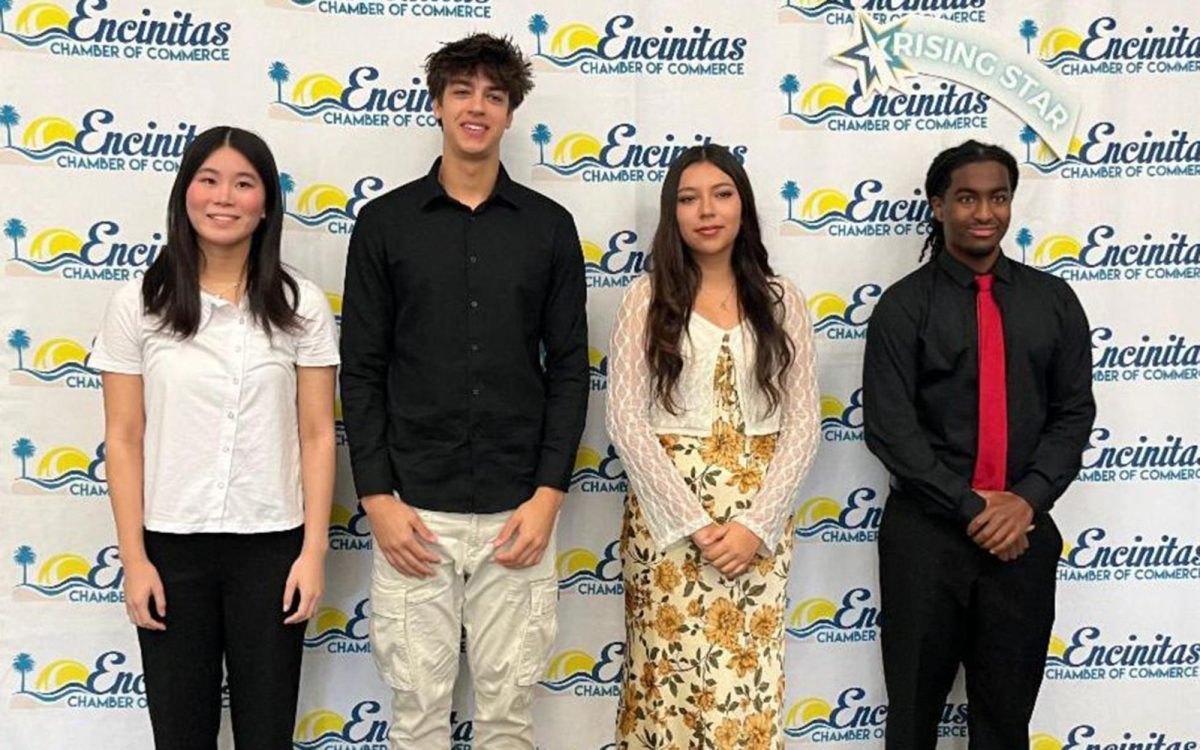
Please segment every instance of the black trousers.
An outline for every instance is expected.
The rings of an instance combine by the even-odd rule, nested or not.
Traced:
[[[1028,750],[1028,726],[1042,679],[1054,615],[1056,570],[1063,540],[1049,515],[1039,513],[1029,534],[1030,548],[1016,561],[1002,562],[975,545],[958,522],[925,513],[916,502],[893,491],[885,509],[879,535],[882,653],[889,704],[885,745],[888,750],[933,750],[937,741],[937,728],[960,663],[965,666],[970,750]]]
[[[288,531],[241,535],[221,533],[173,534],[145,531],[145,547],[163,582],[166,600],[166,631],[138,630],[148,705],[157,750],[216,750],[221,708],[222,662],[227,668],[234,743],[239,750],[290,750],[294,729],[305,624],[284,625],[283,594],[288,574],[303,545],[303,526]]]

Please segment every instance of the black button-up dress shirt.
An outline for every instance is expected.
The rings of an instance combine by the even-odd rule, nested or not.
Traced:
[[[409,505],[437,511],[487,513],[511,510],[529,498],[538,485],[567,490],[587,412],[588,374],[585,279],[579,239],[571,215],[557,203],[512,181],[502,167],[493,194],[473,211],[449,196],[438,181],[440,158],[426,176],[387,193],[362,208],[349,245],[343,301],[341,398],[358,496],[397,493]]]
[[[929,510],[966,522],[983,510],[984,502],[970,487],[976,457],[978,406],[978,342],[974,272],[945,251],[886,290],[869,321],[863,376],[866,445],[890,471],[899,491],[922,502]],[[993,293],[1001,312],[1004,329],[1008,431],[1007,489],[1027,500],[1036,511],[1048,511],[1077,474],[1096,413],[1093,399],[1089,323],[1075,294],[1063,280],[1000,256],[994,267]]]

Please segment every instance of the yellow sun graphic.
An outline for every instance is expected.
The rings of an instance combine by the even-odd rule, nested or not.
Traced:
[[[817,218],[836,212],[844,212],[849,204],[849,198],[841,192],[835,189],[820,189],[809,195],[802,207],[803,216],[810,219]]]
[[[52,28],[67,30],[70,24],[71,16],[65,9],[52,3],[42,2],[36,2],[23,9],[18,15],[16,20],[17,32],[24,34],[37,34]]]
[[[588,654],[581,650],[569,650],[558,655],[551,662],[546,673],[547,679],[554,680],[565,678],[579,673],[590,674],[595,666],[595,660]]]
[[[581,49],[596,49],[600,41],[600,35],[589,26],[579,23],[571,23],[558,30],[551,40],[551,49],[554,54],[560,55],[569,54]]]
[[[353,515],[353,511],[334,501],[331,508],[331,526],[347,527]]]
[[[50,663],[38,675],[35,682],[35,689],[42,692],[50,692],[70,684],[86,685],[90,673],[88,668],[80,662],[67,659],[60,659]]]
[[[44,585],[53,585],[73,577],[81,577],[86,578],[92,568],[86,559],[76,554],[64,553],[53,556],[44,562],[37,574],[37,582]]]
[[[1062,742],[1052,735],[1045,733],[1038,733],[1030,737],[1030,750],[1062,750],[1063,746]]]
[[[788,712],[786,724],[792,727],[801,726],[817,719],[829,720],[833,709],[827,701],[819,698],[806,698],[794,704]]]
[[[843,316],[848,308],[848,303],[836,294],[828,292],[821,292],[810,298],[808,305],[811,313],[817,321],[829,316]]]
[[[39,260],[48,260],[63,254],[80,255],[82,250],[83,240],[77,235],[69,230],[60,228],[53,228],[42,231],[34,237],[30,250],[30,257]]]
[[[34,362],[34,367],[44,370],[50,370],[66,363],[73,363],[82,364],[88,356],[87,350],[77,342],[66,338],[54,338],[43,343],[35,353]]]
[[[589,351],[588,353],[590,366],[594,368],[598,368],[603,364],[605,357],[604,353],[594,347],[589,347]]]
[[[598,469],[603,458],[595,449],[585,445],[581,445],[577,452],[576,464],[575,468],[577,471],[585,468]]]
[[[824,496],[818,496],[807,499],[798,509],[796,519],[799,526],[807,526],[825,519],[835,519],[840,516],[841,508],[838,503],[831,498]]]
[[[325,709],[317,709],[306,714],[297,725],[294,740],[314,740],[328,733],[341,733],[346,723],[344,718],[335,712]]]
[[[1034,259],[1035,263],[1043,265],[1051,263],[1063,257],[1079,258],[1082,250],[1082,246],[1077,239],[1067,235],[1050,235],[1040,242],[1034,253]]]
[[[334,185],[323,183],[317,183],[306,188],[301,194],[298,201],[299,210],[310,215],[315,215],[329,208],[345,210],[349,202],[349,198],[344,191]]]
[[[1061,658],[1064,656],[1067,647],[1066,643],[1062,639],[1055,635],[1050,640],[1048,648],[1048,655]]]
[[[823,82],[815,85],[806,90],[801,102],[801,109],[808,114],[816,114],[832,106],[843,107],[849,99],[849,93],[835,83]]]
[[[1071,29],[1064,27],[1054,27],[1044,36],[1039,49],[1039,57],[1044,60],[1050,60],[1064,51],[1077,52],[1081,50],[1084,40],[1080,34]]]
[[[335,316],[340,316],[342,312],[343,296],[337,293],[325,291],[325,296],[330,305],[331,309]]]
[[[814,598],[803,601],[794,608],[791,617],[791,624],[799,628],[821,620],[830,620],[837,614],[837,605],[826,599]]]
[[[86,471],[91,463],[91,458],[76,447],[62,446],[53,449],[42,458],[37,467],[37,473],[38,477],[51,478],[61,476],[72,470]]]
[[[331,76],[321,73],[314,73],[302,77],[293,88],[292,101],[302,105],[310,105],[325,99],[340,99],[344,88],[343,84]]]
[[[596,264],[601,263],[604,255],[604,251],[600,246],[593,242],[588,240],[583,240],[581,243],[581,249],[585,262]]]
[[[1052,162],[1064,157],[1057,154],[1046,142],[1042,141],[1037,150],[1037,158],[1040,163],[1044,164]],[[1070,141],[1067,155],[1072,156],[1079,157],[1084,143],[1077,137],[1073,136]]]
[[[75,126],[69,121],[63,118],[55,116],[44,116],[35,119],[29,123],[23,134],[22,141],[25,147],[33,149],[43,149],[59,142],[72,143],[75,139],[78,132]]]
[[[820,400],[820,410],[822,419],[829,418],[840,418],[843,414],[845,410],[845,405],[841,400],[833,396],[822,396]]]
[[[585,157],[599,158],[603,146],[594,136],[584,133],[572,133],[565,137],[555,146],[552,157],[557,164],[571,164]]]
[[[310,634],[319,634],[331,630],[344,630],[348,624],[349,620],[348,616],[343,612],[335,608],[329,607],[322,607],[310,621],[309,630]]]
[[[595,570],[599,563],[599,558],[590,550],[583,548],[574,548],[560,554],[556,561],[556,568],[560,578],[565,578],[583,570]]]

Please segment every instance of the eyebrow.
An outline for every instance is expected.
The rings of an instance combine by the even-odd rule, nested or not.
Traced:
[[[215,175],[220,175],[221,173],[213,167],[201,167],[197,172],[197,174],[204,173],[211,173]],[[251,179],[258,180],[259,178],[256,174],[249,172],[238,172],[233,176],[238,177],[246,177]]]
[[[726,188],[724,187],[734,188],[735,186],[731,181],[724,181],[711,186],[713,188]],[[703,189],[699,187],[689,186],[682,186],[678,188],[677,192],[692,191],[697,191]]]

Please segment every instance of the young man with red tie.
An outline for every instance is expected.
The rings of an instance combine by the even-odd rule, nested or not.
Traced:
[[[927,173],[925,188],[932,210],[926,246],[932,260],[887,289],[873,313],[868,332],[863,374],[866,444],[893,475],[879,536],[883,663],[889,699],[886,750],[933,750],[937,741],[937,726],[960,663],[966,667],[970,750],[1026,750],[1028,726],[1040,686],[1054,615],[1055,575],[1063,541],[1048,512],[1076,476],[1094,418],[1089,324],[1077,298],[1065,281],[1007,258],[999,246],[1010,222],[1011,200],[1019,179],[1016,159],[1000,147],[969,141],[938,154]]]

